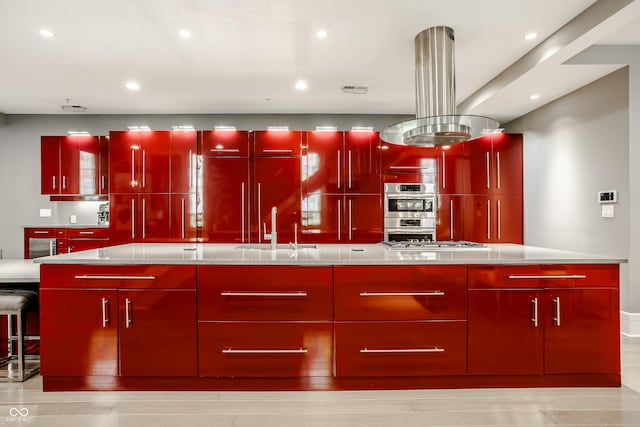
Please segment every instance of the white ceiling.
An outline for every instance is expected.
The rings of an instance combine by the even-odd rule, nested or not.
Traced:
[[[80,0],[1,0],[0,5],[0,112],[58,114],[66,103],[87,106],[87,114],[162,113],[354,113],[415,114],[413,37],[425,28],[441,24],[454,28],[456,36],[457,101],[463,101],[594,2],[590,0],[345,0],[125,0],[94,1]],[[640,44],[640,7],[627,9],[606,25],[597,26],[552,61],[545,61],[466,112],[492,115],[502,121],[512,119],[612,71],[615,67],[563,66],[561,59],[594,43]],[[365,85],[370,89],[367,95],[343,94],[339,88],[344,85]],[[133,93],[123,86],[129,80],[138,80],[142,89]],[[294,82],[303,77],[310,87],[304,92],[295,91]],[[533,42],[524,41],[523,35],[534,30],[541,35]],[[41,28],[48,28],[56,34],[49,40],[38,34]],[[193,36],[187,41],[178,36],[179,29],[188,29]],[[315,36],[317,29],[327,29],[328,37],[322,41]],[[531,90],[542,94],[539,101],[528,100]],[[624,0],[600,0],[624,4]]]

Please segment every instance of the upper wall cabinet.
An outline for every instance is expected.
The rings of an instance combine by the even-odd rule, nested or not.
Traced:
[[[468,169],[465,173],[465,194],[521,195],[523,190],[522,172],[523,156],[521,134],[490,134],[464,143],[464,162]]]
[[[298,131],[255,131],[253,134],[253,155],[256,157],[277,157],[300,156],[302,137],[302,132]]]
[[[100,155],[101,151],[100,147],[101,137],[93,136],[42,136],[41,141],[41,194],[58,195],[90,195],[101,194],[100,169],[101,162]]]
[[[345,156],[344,160],[345,180],[345,193],[354,193],[379,194],[381,190],[381,181],[380,144],[379,133],[371,131],[366,132],[352,131],[347,131],[345,134]]]
[[[145,131],[141,132],[127,131],[110,131],[110,138],[110,189],[110,193],[131,193],[135,192],[150,193],[166,193],[170,191],[169,181],[170,149],[171,133],[167,131]]]
[[[380,143],[383,180],[384,183],[417,183],[432,184],[434,175],[436,171],[436,147],[419,147],[405,146],[386,143]]]
[[[171,132],[171,158],[170,160],[171,180],[170,184],[172,193],[177,193],[184,194],[196,192],[197,180],[197,150],[198,136],[196,130],[187,131],[182,130]]]

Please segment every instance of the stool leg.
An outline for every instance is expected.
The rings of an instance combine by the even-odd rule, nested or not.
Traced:
[[[17,344],[18,370],[18,381],[24,381],[25,362],[24,351],[24,346],[23,323],[23,315],[22,311],[17,313],[17,334],[18,340]]]

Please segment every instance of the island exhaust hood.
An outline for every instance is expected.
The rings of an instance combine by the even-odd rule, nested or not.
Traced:
[[[380,139],[391,144],[429,147],[454,144],[485,134],[498,131],[499,123],[492,119],[480,116],[456,114],[455,87],[454,30],[445,26],[430,27],[415,36],[415,59],[416,119],[395,124],[382,130]]]

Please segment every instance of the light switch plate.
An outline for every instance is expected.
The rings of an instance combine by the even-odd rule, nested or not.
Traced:
[[[70,214],[69,220],[70,224],[76,224],[77,222],[77,216],[72,214],[71,216]]]
[[[52,212],[51,209],[40,209],[39,212],[39,216],[42,217],[50,217],[52,216]]]
[[[605,218],[613,218],[614,216],[614,205],[610,204],[604,204],[606,205],[602,205],[602,217]]]

